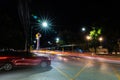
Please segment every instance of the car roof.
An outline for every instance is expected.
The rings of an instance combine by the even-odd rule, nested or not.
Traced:
[[[0,52],[0,56],[30,56],[31,54],[31,52],[23,52],[11,51],[2,51],[4,52]]]

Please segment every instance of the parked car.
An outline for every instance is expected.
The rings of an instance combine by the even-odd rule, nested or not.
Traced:
[[[50,58],[45,56],[39,56],[36,54],[29,52],[18,52],[10,51],[6,51],[4,52],[0,52],[0,68],[6,70],[7,71],[11,70],[15,67],[22,66],[38,66],[45,67],[50,66],[51,62]]]

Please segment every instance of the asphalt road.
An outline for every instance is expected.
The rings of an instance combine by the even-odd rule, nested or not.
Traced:
[[[0,80],[120,80],[120,65],[119,63],[115,63],[111,62],[113,63],[100,59],[84,58],[66,57],[57,56],[53,59],[52,60],[52,64],[51,66],[47,68],[31,67],[17,68],[13,70],[8,72],[0,71]]]

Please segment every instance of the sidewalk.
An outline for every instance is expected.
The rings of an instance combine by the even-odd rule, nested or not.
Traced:
[[[87,57],[91,58],[89,57],[93,58],[97,58],[111,61],[117,61],[118,62],[119,61],[120,63],[120,55],[116,56],[118,55],[111,55],[113,54],[109,55],[110,54],[104,55],[105,54],[102,55],[90,53],[70,53],[70,52],[67,54],[66,55],[74,56],[83,57],[89,58]]]
[[[119,57],[116,55],[117,56],[113,55],[114,56],[110,55],[99,55],[95,54],[91,56],[101,58],[112,60],[115,60],[120,61],[120,57]]]
[[[92,54],[82,54],[84,55],[79,55],[79,57],[81,57],[89,59],[93,59],[98,60],[104,62],[115,63],[120,64],[120,57],[115,56],[111,56],[107,55],[106,57],[106,55],[102,55]]]

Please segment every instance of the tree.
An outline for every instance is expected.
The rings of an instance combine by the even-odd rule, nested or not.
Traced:
[[[30,17],[29,8],[30,0],[19,0],[18,3],[18,12],[21,23],[24,27],[25,41],[25,50],[28,51],[30,50],[30,36],[31,32],[29,31],[31,30],[30,23]]]
[[[120,53],[120,40],[119,38],[117,42],[118,46],[118,50]]]
[[[98,38],[101,34],[101,30],[102,32],[101,28],[98,28],[92,27],[92,29],[89,34],[92,39],[92,41],[95,52],[96,54],[97,41]]]

